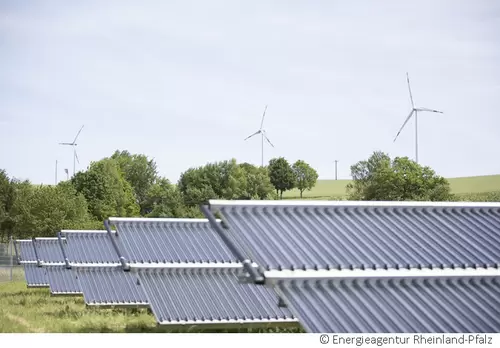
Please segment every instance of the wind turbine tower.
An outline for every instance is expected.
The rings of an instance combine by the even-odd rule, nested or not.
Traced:
[[[244,139],[245,141],[256,135],[260,134],[261,136],[261,166],[264,167],[264,138],[273,148],[274,146],[268,138],[266,134],[266,132],[263,128],[264,120],[266,114],[267,108],[267,104],[263,113],[263,114],[260,127],[259,130]]]
[[[73,146],[73,175],[75,175],[76,171],[76,162],[80,163],[79,162],[79,161],[76,150],[77,142],[76,144],[77,139],[81,132],[84,126],[83,124],[82,126],[75,137],[72,143],[58,143],[61,145]]]
[[[415,162],[419,163],[418,162],[418,113],[421,112],[443,113],[442,111],[421,107],[416,107],[413,100],[409,77],[408,73],[406,73],[407,77],[407,81],[410,98],[412,107],[411,111],[394,139],[394,143],[398,137],[405,126],[414,114],[415,117]]]

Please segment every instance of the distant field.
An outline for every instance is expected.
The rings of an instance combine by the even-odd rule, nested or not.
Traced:
[[[495,192],[500,190],[500,175],[490,175],[488,176],[481,176],[454,178],[448,179],[453,193],[458,194]],[[342,197],[346,195],[346,187],[352,180],[319,180],[316,186],[310,191],[306,191],[302,194],[305,199],[331,199],[337,197]],[[292,190],[283,194],[284,198],[289,199],[299,198],[300,194],[298,190]]]
[[[500,175],[492,175],[488,176],[480,176],[470,177],[454,178],[448,179],[450,183],[453,193],[457,194],[472,193],[480,193],[500,191]]]

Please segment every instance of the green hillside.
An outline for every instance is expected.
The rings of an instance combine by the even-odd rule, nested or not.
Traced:
[[[500,191],[500,175],[490,175],[486,176],[480,176],[468,177],[452,178],[448,179],[453,193],[458,194],[473,194]],[[347,193],[345,189],[350,180],[318,180],[317,185],[310,191],[305,191],[302,196],[307,199],[329,199],[343,196]],[[294,190],[284,193],[284,198],[291,199],[300,197],[300,194],[298,190]]]

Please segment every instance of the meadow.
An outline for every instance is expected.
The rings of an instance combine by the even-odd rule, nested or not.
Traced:
[[[480,176],[453,178],[449,178],[452,193],[456,194],[460,196],[465,195],[479,195],[494,192],[500,192],[500,175],[490,175],[486,176]],[[318,180],[316,185],[311,191],[304,191],[303,196],[304,199],[315,199],[319,200],[338,199],[346,196],[346,187],[352,180]],[[298,190],[294,189],[283,194],[283,197],[287,199],[296,199],[300,197],[300,194]]]

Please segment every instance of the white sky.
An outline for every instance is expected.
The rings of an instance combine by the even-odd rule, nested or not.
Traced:
[[[189,167],[232,158],[260,165],[260,139],[256,137],[244,143],[244,138],[258,129],[264,105],[269,104],[264,128],[276,148],[265,147],[265,160],[283,155],[291,162],[301,158],[317,169],[321,179],[334,178],[334,159],[339,159],[339,178],[349,178],[349,166],[378,149],[395,156],[414,156],[414,128],[412,120],[394,144],[392,140],[411,109],[405,75],[409,71],[415,104],[445,111],[443,115],[426,113],[419,116],[419,160],[442,175],[450,177],[500,173],[500,2],[493,0],[317,1],[35,1],[1,0],[0,5],[0,166],[16,177],[49,184],[54,182],[55,160],[59,162],[59,180],[65,177],[64,168],[73,169],[72,150],[57,143],[72,141],[81,125],[85,125],[78,142],[79,168],[84,170],[90,162],[111,155],[116,148],[145,154],[156,159],[161,174],[174,181]]]

